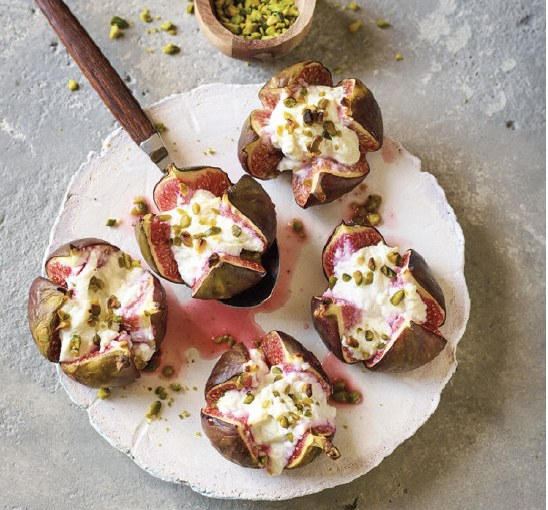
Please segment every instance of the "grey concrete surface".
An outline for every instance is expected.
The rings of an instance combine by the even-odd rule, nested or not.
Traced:
[[[151,477],[92,430],[85,412],[75,407],[61,388],[53,366],[42,359],[35,348],[25,320],[28,285],[40,272],[43,253],[68,181],[90,151],[100,150],[101,142],[117,125],[31,0],[0,1],[0,231],[3,241],[0,257],[1,292],[0,405],[0,506],[7,509],[257,509],[506,509],[538,509],[545,508],[545,3],[541,0],[409,0],[405,2],[358,1],[359,11],[343,10],[348,1],[319,0],[312,30],[301,46],[283,60],[251,67],[217,53],[200,34],[194,17],[185,14],[186,1],[168,0],[149,2],[101,0],[68,2],[144,106],[171,94],[214,81],[233,83],[265,82],[275,71],[302,59],[318,59],[331,68],[342,67],[342,77],[359,77],[373,90],[382,109],[387,133],[423,160],[423,168],[436,176],[455,210],[466,237],[466,273],[472,304],[470,322],[458,350],[459,368],[442,395],[440,406],[430,420],[376,469],[349,484],[299,499],[275,504],[210,500],[183,486],[174,486]],[[180,27],[178,35],[146,34],[138,16],[144,6]],[[116,13],[136,22],[122,40],[109,40],[109,18]],[[159,50],[169,41],[180,45],[183,52],[170,58]],[[358,18],[363,24],[356,35],[349,35],[347,25]],[[66,86],[71,77],[80,84],[80,90],[71,93]],[[380,30],[374,21],[385,17],[392,27]]]

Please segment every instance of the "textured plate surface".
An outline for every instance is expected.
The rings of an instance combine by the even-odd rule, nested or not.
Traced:
[[[176,483],[186,483],[203,494],[216,497],[266,500],[289,499],[346,483],[371,470],[423,424],[436,408],[443,388],[456,368],[455,348],[465,329],[470,307],[464,275],[464,237],[444,193],[433,176],[420,170],[420,161],[387,137],[382,150],[368,156],[372,170],[362,186],[333,204],[303,211],[294,203],[289,175],[262,184],[276,204],[282,275],[271,300],[254,310],[235,311],[216,303],[191,301],[188,288],[163,282],[168,293],[170,313],[167,337],[162,350],[162,366],[172,365],[176,371],[169,381],[159,373],[147,374],[131,386],[114,390],[109,400],[98,400],[95,392],[59,375],[72,400],[87,410],[92,425],[112,445],[125,452],[152,475]],[[329,355],[312,327],[310,317],[310,297],[324,292],[326,284],[321,267],[321,251],[329,234],[341,220],[350,218],[349,203],[364,200],[370,192],[383,196],[380,230],[387,242],[404,250],[412,247],[424,256],[446,295],[447,319],[441,330],[449,344],[437,359],[421,369],[400,376],[365,372],[361,365],[345,366]],[[288,471],[275,478],[263,472],[241,468],[221,458],[201,432],[199,412],[203,404],[203,386],[222,348],[210,339],[227,331],[246,344],[272,329],[282,330],[298,339],[321,360],[330,376],[343,377],[364,394],[361,406],[338,406],[335,444],[343,455],[337,462],[323,457],[301,470]],[[116,245],[136,258],[142,258],[133,235],[131,210],[134,197],[150,197],[161,173],[120,129],[110,136],[100,154],[92,154],[73,178],[52,233],[48,252],[65,242],[82,237],[100,237]],[[167,98],[149,109],[153,122],[163,122],[168,130],[162,135],[178,167],[201,165],[220,166],[235,183],[243,173],[235,155],[240,128],[251,110],[260,106],[257,97],[258,85],[229,85],[213,84]],[[171,382],[180,382],[184,389],[163,402],[161,418],[150,422],[144,416],[157,397],[153,390],[161,385],[167,388]],[[302,241],[287,225],[295,217],[303,222],[307,237]],[[105,226],[106,218],[122,219],[122,223],[113,229]]]

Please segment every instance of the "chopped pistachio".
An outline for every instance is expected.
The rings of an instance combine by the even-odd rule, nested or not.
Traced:
[[[129,23],[124,19],[118,16],[113,16],[110,21],[110,25],[112,26],[116,26],[121,29],[125,29],[129,27]]]
[[[194,12],[194,4],[188,4],[186,7],[186,13],[189,14],[193,14]]]
[[[338,280],[334,275],[332,275],[329,277],[328,286],[331,291],[332,290]]]
[[[395,59],[398,61],[399,61],[403,60],[403,56],[402,55],[398,53],[398,54],[395,55]]]
[[[173,391],[177,392],[181,391],[182,387],[181,384],[177,383],[171,383],[170,385],[170,389]]]
[[[360,392],[356,391],[352,391],[348,393],[347,401],[350,403],[356,403],[361,397],[361,396]]]
[[[359,20],[357,20],[349,25],[348,28],[349,32],[352,33],[356,33],[361,26],[362,24],[363,23]]]
[[[396,306],[404,299],[405,295],[404,289],[400,289],[391,296],[390,301],[392,305]]]
[[[305,234],[302,222],[301,221],[297,219],[293,219],[291,225],[292,230],[297,233],[299,237],[304,238]]]
[[[342,277],[341,277],[344,282],[349,282],[352,278],[349,274],[345,273],[343,273]]]
[[[239,226],[234,224],[232,227],[232,235],[237,238],[241,236],[242,230]]]
[[[71,79],[68,82],[68,87],[70,91],[75,91],[79,89],[79,85],[78,84],[75,80]]]
[[[365,275],[363,279],[362,278],[362,283],[365,285],[370,285],[373,281],[374,277],[374,273],[372,271],[368,271]]]
[[[385,265],[384,264],[381,268],[381,273],[387,277],[388,278],[395,278],[397,275],[395,271],[389,267]]]
[[[168,365],[163,368],[162,373],[164,376],[169,378],[170,377],[173,375],[174,370],[173,366],[169,365]]]
[[[110,396],[111,392],[109,388],[99,388],[98,393],[97,391],[97,396],[100,400],[104,400],[108,398]]]
[[[249,392],[247,392],[246,396],[244,399],[243,403],[246,404],[250,404],[254,401],[254,397],[255,398],[253,394]]]
[[[360,8],[359,7],[356,2],[352,2],[349,4],[349,8],[354,11],[356,11]]]
[[[150,14],[150,10],[147,8],[146,8],[141,12],[140,16],[140,19],[144,22],[148,23],[152,22],[152,17]]]
[[[346,390],[346,381],[343,379],[341,379],[333,384],[333,391],[336,392]]]
[[[333,69],[333,73],[337,75],[338,75],[342,74],[342,70],[343,71],[341,67],[336,67],[338,68]]]
[[[163,133],[168,130],[167,129],[166,127],[163,123],[159,122],[161,123],[155,123],[154,126],[155,130],[159,133]]]
[[[155,401],[150,407],[148,412],[147,412],[145,416],[146,418],[151,420],[155,418],[158,418],[161,410],[162,405],[161,401]]]
[[[180,51],[180,47],[176,45],[172,44],[168,44],[162,48],[162,52],[166,54],[170,54],[170,55],[179,53]]]
[[[108,218],[105,224],[105,225],[109,227],[112,227],[117,225],[117,220],[112,218]]]
[[[112,39],[116,39],[120,38],[123,34],[121,29],[117,26],[116,25],[112,25],[110,28],[109,38]]]
[[[377,27],[382,28],[388,28],[391,26],[387,21],[386,19],[379,19],[376,23]]]

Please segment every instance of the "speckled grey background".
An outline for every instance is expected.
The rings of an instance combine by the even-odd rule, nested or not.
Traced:
[[[60,386],[53,366],[42,359],[34,347],[26,322],[27,287],[39,272],[49,233],[71,175],[117,125],[31,0],[0,0],[0,231],[3,241],[0,257],[1,292],[0,407],[0,504],[7,509],[346,509],[537,509],[545,506],[545,3],[540,0],[409,0],[405,2],[361,1],[357,12],[341,8],[350,2],[319,1],[312,30],[301,46],[283,60],[251,67],[217,53],[200,34],[194,17],[183,14],[187,3],[179,0],[134,1],[72,0],[69,4],[144,106],[171,94],[211,82],[260,83],[285,66],[304,59],[318,59],[331,68],[342,67],[342,77],[359,77],[373,90],[382,109],[387,133],[423,160],[423,168],[437,177],[458,217],[466,238],[466,275],[473,307],[468,328],[458,348],[459,369],[443,393],[440,406],[431,419],[377,468],[352,483],[293,501],[269,503],[210,500],[185,487],[168,484],[153,478],[107,444],[89,425],[86,413],[74,406]],[[175,38],[164,33],[147,35],[138,15],[145,6],[180,27]],[[122,40],[109,40],[109,19],[114,13],[136,21]],[[159,48],[172,41],[184,49],[178,56],[163,55]],[[358,18],[363,24],[356,35],[349,35],[347,25]],[[71,77],[80,83],[80,91],[70,93],[66,85]],[[386,18],[392,27],[381,31],[374,21]]]

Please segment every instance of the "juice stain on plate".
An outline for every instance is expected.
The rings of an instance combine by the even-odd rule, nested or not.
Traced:
[[[382,153],[383,161],[388,164],[392,164],[399,160],[401,156],[402,152],[401,147],[389,138],[384,138],[384,139],[381,151]]]
[[[282,307],[288,300],[291,295],[291,283],[303,244],[302,240],[294,236],[279,236],[278,240],[280,252],[280,272],[278,281],[271,297],[258,307],[252,308],[234,308],[213,300],[189,299],[181,304],[170,285],[165,285],[169,305],[167,332],[160,349],[162,365],[173,365],[175,375],[179,375],[181,368],[188,362],[186,352],[191,348],[195,348],[202,359],[213,359],[218,357],[229,348],[228,342],[216,343],[215,339],[224,335],[231,335],[237,343],[243,342],[250,349],[255,347],[253,341],[261,339],[267,333],[256,321],[256,314],[270,313]]]

